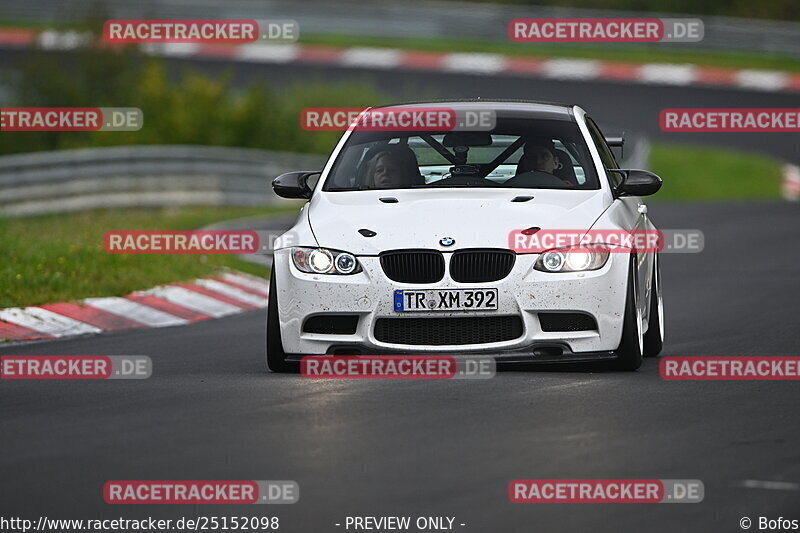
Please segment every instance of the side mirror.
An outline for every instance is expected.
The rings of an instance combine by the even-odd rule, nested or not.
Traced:
[[[610,170],[616,172],[623,174],[623,180],[620,185],[616,188],[615,192],[617,196],[648,196],[656,193],[662,186],[662,179],[654,173],[644,170],[639,170],[634,169],[630,170]]]
[[[272,186],[275,193],[280,197],[292,199],[310,199],[312,195],[312,190],[308,185],[308,178],[322,173],[320,172],[296,171],[283,174],[279,176],[272,181]]]

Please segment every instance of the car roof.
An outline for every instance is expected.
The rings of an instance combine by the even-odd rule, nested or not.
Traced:
[[[575,105],[560,103],[524,100],[510,100],[494,99],[490,100],[478,99],[460,99],[450,100],[432,100],[393,104],[373,107],[373,109],[382,108],[409,107],[424,107],[451,108],[456,111],[465,110],[494,110],[499,118],[531,118],[565,120],[574,121],[574,116],[572,110]]]

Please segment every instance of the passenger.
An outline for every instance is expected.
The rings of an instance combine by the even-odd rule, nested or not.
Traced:
[[[404,188],[423,183],[416,158],[412,150],[408,148],[390,148],[376,154],[370,163],[368,174],[371,178],[371,186],[377,189]]]

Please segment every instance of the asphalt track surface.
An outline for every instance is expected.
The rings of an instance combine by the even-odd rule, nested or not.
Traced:
[[[637,373],[619,373],[561,366],[506,372],[484,381],[317,381],[265,372],[263,311],[183,327],[123,332],[2,348],[0,354],[149,355],[155,364],[152,378],[142,381],[0,381],[0,515],[60,518],[117,518],[278,515],[284,531],[342,531],[345,516],[455,516],[458,531],[606,531],[697,532],[738,531],[741,516],[799,517],[800,491],[747,488],[745,480],[800,482],[798,382],[670,382],[660,379],[656,360],[647,360]],[[795,327],[800,308],[797,205],[782,203],[653,205],[650,216],[661,228],[702,228],[707,246],[701,254],[663,254],[667,341],[665,355],[797,355],[800,346]],[[298,504],[278,506],[110,506],[102,501],[103,482],[116,479],[290,479],[299,482],[301,494]],[[701,479],[705,485],[705,500],[698,504],[512,504],[506,495],[508,481],[519,478],[614,478]]]

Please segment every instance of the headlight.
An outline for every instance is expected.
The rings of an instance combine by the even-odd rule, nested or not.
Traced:
[[[335,262],[335,268],[339,273],[344,274],[350,274],[354,272],[358,266],[358,262],[354,256],[348,253],[341,253],[336,256]]]
[[[356,257],[349,253],[345,252],[335,251],[322,248],[293,248],[291,254],[295,267],[302,272],[320,274],[346,275],[361,272],[361,267]]]
[[[585,247],[573,247],[571,248],[554,249],[542,253],[537,260],[534,266],[536,270],[547,272],[573,272],[597,270],[603,267],[609,259],[609,252]]]

